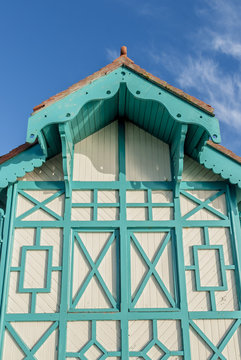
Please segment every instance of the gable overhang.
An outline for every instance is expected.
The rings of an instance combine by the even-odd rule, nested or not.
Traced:
[[[229,157],[224,155],[224,154],[208,144],[206,144],[200,153],[198,160],[200,164],[204,165],[207,169],[211,169],[214,173],[220,175],[223,179],[228,180],[232,184],[237,185],[241,189],[241,164],[233,159]]]
[[[134,72],[126,66],[122,65],[108,74],[103,76],[33,114],[29,119],[27,134],[27,142],[33,142],[38,140],[46,157],[51,156],[60,151],[61,145],[59,133],[59,124],[69,124],[73,143],[80,141],[119,117],[125,117],[153,135],[169,144],[173,142],[181,125],[187,125],[187,130],[185,142],[185,152],[197,156],[208,138],[219,144],[221,140],[218,120],[212,115],[199,108]]]
[[[129,65],[131,60],[127,60],[128,65],[122,63],[109,72],[102,71],[101,75],[84,82],[84,86],[79,87],[60,98],[56,96],[57,100],[46,101],[44,105],[38,106],[29,120],[27,135],[27,142],[34,145],[0,165],[0,188],[5,188],[9,183],[13,183],[20,177],[40,166],[49,158],[62,151],[63,155],[63,167],[66,174],[66,185],[68,181],[71,147],[76,143],[104,127],[116,119],[122,117],[128,119],[151,134],[171,145],[171,154],[176,165],[176,179],[181,179],[184,151],[201,164],[241,188],[241,164],[228,156],[208,145],[207,141],[210,137],[214,143],[219,143],[221,139],[218,120],[206,104],[192,100],[188,101],[188,95],[179,96],[164,84],[156,82],[153,76],[147,73],[143,76]],[[39,144],[33,144],[38,140]]]
[[[32,171],[36,168],[41,166],[45,162],[46,158],[39,144],[35,144],[11,158],[0,165],[0,190],[7,187],[9,183],[15,183],[18,178],[22,177],[27,173]]]

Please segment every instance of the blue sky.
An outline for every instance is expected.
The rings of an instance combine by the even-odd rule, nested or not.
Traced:
[[[0,83],[1,116],[0,147],[0,155],[25,142],[28,118],[34,106],[104,66],[118,56],[121,44],[128,46],[128,55],[138,65],[169,83],[210,104],[215,108],[215,113],[220,121],[222,144],[241,156],[241,23],[240,19],[241,9],[241,0],[182,0],[153,0],[149,1],[139,0],[91,0],[87,1],[35,0],[9,1],[3,0],[0,7],[1,54],[0,59],[1,78]]]

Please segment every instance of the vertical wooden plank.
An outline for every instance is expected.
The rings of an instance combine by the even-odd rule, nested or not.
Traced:
[[[4,225],[3,236],[3,241],[0,271],[0,284],[1,294],[0,298],[1,302],[0,307],[1,310],[0,315],[0,358],[2,353],[3,348],[4,334],[4,330],[5,324],[4,326],[6,308],[7,304],[7,291],[9,283],[10,273],[9,269],[11,261],[11,257],[13,242],[13,222],[15,213],[17,198],[17,183],[8,187],[6,214]]]
[[[190,347],[189,324],[188,311],[187,296],[186,281],[185,276],[184,257],[182,241],[183,241],[182,236],[181,212],[180,203],[180,197],[174,197],[174,218],[176,221],[175,232],[177,248],[177,262],[178,282],[180,285],[179,289],[180,301],[180,309],[182,313],[181,325],[182,331],[182,338],[184,353],[184,359],[187,360],[191,359]]]
[[[65,360],[66,347],[67,327],[67,314],[69,303],[68,294],[70,294],[70,274],[71,240],[72,233],[71,226],[71,213],[72,193],[69,198],[66,197],[65,200],[64,227],[63,232],[63,241],[62,264],[62,268],[61,291],[60,314],[59,325],[59,339],[58,356],[58,360]]]

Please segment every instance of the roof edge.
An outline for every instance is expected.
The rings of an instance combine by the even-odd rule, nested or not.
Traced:
[[[215,144],[213,141],[209,140],[207,141],[207,145],[213,148],[219,152],[220,152],[226,156],[240,164],[241,164],[241,156],[236,155],[235,153],[223,146],[219,144]]]
[[[13,158],[17,155],[18,155],[26,150],[30,148],[38,143],[37,139],[34,143],[30,143],[26,142],[23,144],[18,146],[7,153],[1,156],[0,157],[0,165]]]
[[[210,115],[214,116],[214,109],[208,104],[196,98],[173,86],[153,75],[134,63],[132,60],[125,55],[121,55],[111,63],[102,68],[96,72],[74,84],[67,89],[49,98],[33,108],[33,114],[41,110],[62,99],[68,95],[78,90],[88,84],[92,82],[122,66],[126,67],[148,80],[160,86],[164,89],[188,102],[194,106],[197,107]]]

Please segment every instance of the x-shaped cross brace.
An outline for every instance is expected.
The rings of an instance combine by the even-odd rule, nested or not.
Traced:
[[[20,194],[27,199],[32,202],[35,206],[22,214],[18,217],[17,216],[17,220],[21,220],[36,211],[40,209],[44,210],[46,212],[53,217],[58,220],[62,220],[62,217],[47,207],[46,204],[47,204],[54,200],[58,197],[62,195],[64,192],[64,190],[60,190],[55,193],[48,198],[41,202],[40,202],[34,198],[30,195],[21,190],[19,190],[19,194]]]
[[[184,220],[185,219],[189,218],[200,210],[203,209],[205,209],[222,219],[226,220],[227,218],[227,216],[221,213],[221,212],[210,206],[209,205],[209,204],[224,193],[224,190],[219,191],[204,201],[202,201],[191,194],[183,190],[181,190],[180,193],[197,204],[198,204],[198,206],[183,216]]]
[[[170,232],[168,232],[163,242],[160,246],[156,255],[153,262],[150,261],[140,244],[132,232],[131,237],[131,238],[135,246],[145,262],[149,268],[149,269],[143,281],[139,287],[133,300],[131,304],[134,308],[143,291],[148,281],[152,275],[153,275],[157,283],[160,287],[167,298],[172,307],[175,307],[176,304],[168,290],[163,282],[155,268],[167,244],[170,239]]]
[[[115,240],[116,236],[115,232],[113,232],[104,248],[97,258],[96,262],[93,261],[81,239],[79,235],[77,234],[74,235],[80,249],[91,267],[91,270],[77,294],[72,304],[73,308],[75,308],[93,276],[96,276],[107,297],[113,308],[116,308],[116,302],[114,298],[110,292],[103,279],[98,270],[98,268],[100,264],[107,252],[114,240]]]

